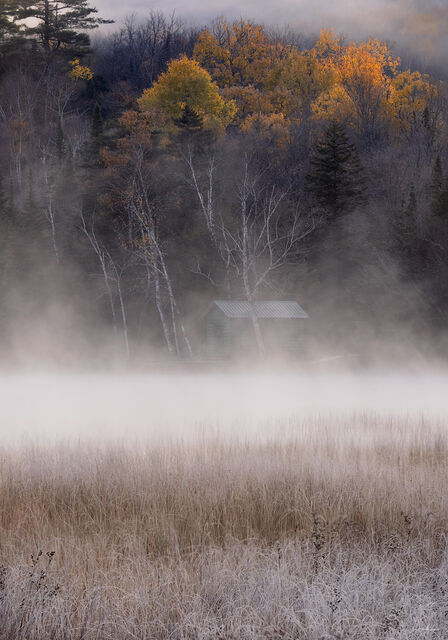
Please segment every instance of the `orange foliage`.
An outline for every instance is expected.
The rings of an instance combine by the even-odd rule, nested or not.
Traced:
[[[420,117],[438,94],[438,89],[428,77],[416,72],[400,71],[401,60],[394,55],[386,43],[374,38],[362,43],[346,43],[331,30],[323,30],[311,51],[300,51],[295,47],[273,43],[262,26],[242,20],[230,23],[221,18],[213,27],[202,32],[194,49],[194,61],[186,58],[172,62],[166,74],[162,74],[155,86],[144,93],[139,102],[142,109],[158,108],[172,119],[178,118],[187,103],[199,114],[226,124],[231,120],[245,132],[257,131],[261,135],[276,133],[275,138],[285,140],[290,136],[291,126],[310,115],[317,119],[343,122],[360,131],[373,131],[379,126],[386,131],[408,131],[415,119]]]
[[[269,41],[263,26],[240,20],[230,24],[223,19],[216,22],[212,31],[206,30],[199,35],[199,40],[194,49],[194,57],[201,65],[207,69],[220,87],[228,87],[238,85],[246,86],[250,85],[261,86],[266,76],[274,64],[284,56],[288,49],[278,44],[274,44]]]
[[[313,50],[316,56],[326,68],[334,73],[335,84],[316,100],[313,105],[313,112],[319,118],[330,120],[347,121],[359,129],[374,125],[382,118],[387,120],[390,110],[391,85],[400,63],[400,59],[393,56],[385,43],[375,39],[359,44],[353,42],[345,46],[329,32],[324,32]]]
[[[392,84],[391,100],[393,121],[397,128],[402,131],[409,131],[413,123],[418,119],[422,119],[425,111],[431,103],[439,94],[439,89],[430,79],[428,75],[422,75],[419,71],[412,72],[408,70],[394,77]]]

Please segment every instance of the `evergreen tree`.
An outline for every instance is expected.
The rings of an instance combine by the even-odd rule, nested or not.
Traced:
[[[18,8],[17,4],[17,0],[0,0],[0,60],[9,54],[15,51],[21,40],[20,36],[21,34],[20,28],[16,21]]]
[[[96,17],[97,10],[88,5],[88,0],[21,0],[21,7],[17,14],[18,19],[27,21],[25,31],[27,36],[38,41],[44,50],[48,54],[54,51],[60,51],[68,56],[81,55],[89,51],[90,39],[86,31],[96,28],[100,25],[111,21]]]
[[[5,40],[17,31],[17,26],[14,21],[14,16],[15,6],[13,2],[7,0],[3,0],[0,4],[0,41],[2,42]]]
[[[444,184],[440,190],[439,194],[433,199],[432,204],[432,210],[435,216],[441,219],[448,221],[448,176],[445,180]]]
[[[402,206],[392,220],[392,231],[393,229],[392,243],[393,255],[397,262],[401,267],[403,277],[414,282],[418,282],[425,278],[431,267],[431,259],[428,252],[429,248],[426,238],[419,233],[418,216],[418,201],[416,193],[415,185],[411,184],[408,198],[402,202]]]
[[[178,128],[177,142],[182,145],[185,144],[191,145],[195,152],[201,155],[205,153],[216,140],[216,131],[211,128],[204,127],[204,118],[187,104],[184,108],[181,118],[173,120]]]
[[[350,211],[365,201],[366,187],[366,179],[355,145],[350,142],[343,126],[333,121],[327,128],[322,138],[317,144],[311,156],[311,171],[306,177],[306,190],[312,194],[318,204],[328,210],[333,217]]]
[[[97,101],[94,107],[92,118],[91,135],[94,140],[100,140],[103,134],[103,121],[102,117],[101,108]]]
[[[405,211],[407,219],[414,220],[417,213],[417,200],[414,183],[411,186],[408,203]]]
[[[175,123],[181,130],[191,134],[192,133],[196,133],[202,130],[203,126],[203,117],[199,114],[187,104],[184,108],[181,118],[175,120]]]
[[[441,161],[440,156],[437,156],[433,167],[432,178],[429,189],[431,198],[431,209],[434,215],[438,217],[446,217],[448,220],[448,175],[446,180],[444,180],[442,164]]]
[[[443,184],[443,172],[441,160],[439,154],[434,163],[434,167],[433,167],[431,183],[429,188],[432,199],[436,199],[440,194]]]

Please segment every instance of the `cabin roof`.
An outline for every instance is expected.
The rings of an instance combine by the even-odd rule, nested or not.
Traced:
[[[254,303],[256,316],[260,318],[287,319],[301,319],[309,317],[296,301],[258,301]],[[249,318],[251,314],[250,306],[247,301],[238,301],[214,300],[212,304],[217,306],[228,318]]]

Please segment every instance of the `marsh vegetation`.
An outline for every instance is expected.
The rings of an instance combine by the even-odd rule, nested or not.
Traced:
[[[448,436],[440,391],[443,380],[399,379],[369,379],[339,376],[310,379],[288,378],[276,398],[272,378],[242,376],[224,380],[156,378],[103,380],[103,390],[89,382],[64,381],[56,394],[63,406],[51,416],[56,426],[71,394],[79,400],[80,424],[86,409],[99,424],[101,407],[95,416],[86,389],[101,400],[108,387],[111,407],[103,416],[118,415],[122,427],[109,438],[77,438],[74,422],[70,441],[38,429],[42,404],[15,428],[35,427],[34,446],[29,438],[2,443],[0,474],[0,640],[99,639],[307,639],[447,638],[448,592],[446,471],[448,460]],[[177,399],[175,412],[164,412],[164,389]],[[21,392],[32,400],[31,383],[22,380]],[[380,408],[376,413],[362,398],[361,390]],[[119,383],[128,400],[116,401]],[[259,394],[258,408],[251,395],[251,385]],[[234,393],[245,384],[249,398]],[[42,398],[39,382],[34,379],[35,395]],[[141,408],[145,402],[152,411],[145,418]],[[377,400],[383,392],[384,410]],[[196,402],[203,394],[204,406]]]

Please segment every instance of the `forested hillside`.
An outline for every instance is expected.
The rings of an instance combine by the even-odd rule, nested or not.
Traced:
[[[376,39],[352,43],[325,29],[319,36],[270,29],[254,22],[217,20],[206,28],[186,28],[179,19],[152,12],[144,22],[133,20],[88,34],[105,22],[84,0],[2,0],[0,11],[0,233],[1,343],[4,356],[23,357],[40,345],[43,352],[73,358],[83,351],[112,347],[123,358],[135,358],[146,350],[175,357],[202,356],[202,317],[211,299],[296,299],[311,315],[315,341],[362,353],[372,344],[393,342],[420,353],[442,352],[448,316],[448,95],[446,83],[415,68],[406,68],[392,44]]]

